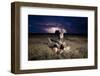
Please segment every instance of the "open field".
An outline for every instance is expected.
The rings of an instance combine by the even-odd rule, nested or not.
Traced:
[[[81,36],[69,35],[65,35],[64,39],[66,43],[66,50],[61,54],[55,54],[53,50],[52,52],[52,49],[48,47],[48,37],[55,39],[57,38],[53,35],[31,35],[33,36],[29,36],[28,43],[28,60],[44,60],[59,59],[70,59],[83,58],[87,58],[88,56],[87,41],[88,43],[87,38],[86,36]]]

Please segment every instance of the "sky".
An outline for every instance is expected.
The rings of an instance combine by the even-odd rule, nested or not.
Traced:
[[[28,15],[28,32],[31,33],[55,33],[56,30],[60,30],[63,29],[64,31],[64,33],[75,34],[87,34],[88,28],[88,18],[86,17],[75,17],[71,16],[73,17],[69,16],[52,16],[38,15]]]

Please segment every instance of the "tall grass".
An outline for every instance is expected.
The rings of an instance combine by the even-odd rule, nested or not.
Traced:
[[[88,56],[87,41],[85,38],[81,38],[77,37],[79,38],[75,37],[67,37],[67,40],[66,37],[65,38],[66,40],[65,40],[67,44],[67,46],[71,46],[71,51],[67,52],[65,51],[61,54],[55,54],[53,50],[52,52],[52,49],[47,46],[49,45],[45,44],[48,42],[47,39],[48,36],[45,36],[45,38],[40,36],[41,37],[33,37],[29,39],[28,52],[28,60],[44,60],[59,59],[70,59],[83,58],[87,58]]]

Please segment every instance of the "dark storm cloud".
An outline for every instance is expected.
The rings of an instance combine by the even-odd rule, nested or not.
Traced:
[[[65,28],[63,29],[67,30],[67,33],[74,34],[87,34],[88,24],[87,25],[88,21],[88,18],[86,17],[77,17],[63,16],[48,16],[34,15],[29,15],[28,18],[28,25],[29,33],[50,33],[44,30],[45,28],[54,27]]]

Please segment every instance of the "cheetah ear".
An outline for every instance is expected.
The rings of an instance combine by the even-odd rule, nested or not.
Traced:
[[[63,29],[62,28],[60,32],[63,33],[66,31]]]

